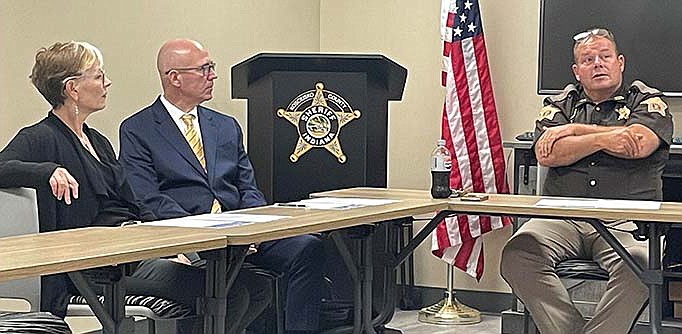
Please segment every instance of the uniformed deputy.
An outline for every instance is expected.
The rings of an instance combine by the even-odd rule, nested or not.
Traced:
[[[622,74],[625,63],[624,55],[618,53],[614,37],[608,30],[597,28],[575,35],[573,72],[578,83],[569,85],[557,96],[546,98],[536,122],[534,150],[539,164],[549,167],[543,189],[543,195],[621,199],[662,200],[662,174],[672,138],[672,119],[661,93],[637,80],[628,89],[622,89]],[[588,223],[578,221],[546,220],[533,219],[522,226],[503,248],[501,274],[529,310],[541,333],[628,333],[647,301],[647,288]],[[586,322],[570,300],[568,293],[554,272],[557,263],[570,258],[592,259],[609,272],[609,280],[606,291],[597,305],[593,318]],[[612,230],[613,234],[642,266],[647,264],[647,243],[634,240],[631,234],[624,231],[637,229],[632,222],[619,221],[608,224],[623,231]]]
[[[587,96],[583,86],[569,84],[560,95],[546,98],[541,113],[536,121],[535,138],[539,138],[537,145],[543,144],[542,136],[546,129],[563,125],[572,124],[575,128],[586,127],[585,132],[608,131],[638,124],[651,130],[663,142],[650,155],[634,159],[612,153],[607,150],[598,150],[568,165],[560,164],[550,165],[542,195],[651,200],[662,200],[662,174],[672,138],[672,122],[661,92],[644,84],[640,81],[635,81],[626,89],[619,89],[618,93],[597,104]],[[627,139],[621,139],[626,143],[621,145],[628,145]]]

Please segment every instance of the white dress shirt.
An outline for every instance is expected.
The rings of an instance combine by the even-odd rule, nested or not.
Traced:
[[[162,103],[168,112],[178,128],[183,135],[185,134],[187,128],[184,121],[181,118],[185,113],[170,102],[161,94],[160,99]],[[189,114],[194,115],[193,121],[193,125],[199,139],[202,143],[202,147],[203,145],[198,116],[197,108],[196,106],[186,113]]]

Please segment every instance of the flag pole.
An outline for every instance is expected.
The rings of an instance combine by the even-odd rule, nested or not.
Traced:
[[[444,299],[437,303],[428,307],[421,309],[418,316],[418,321],[431,324],[452,325],[456,325],[473,324],[481,322],[480,311],[460,303],[455,297],[454,284],[454,270],[452,265],[446,263],[447,267],[447,288]]]

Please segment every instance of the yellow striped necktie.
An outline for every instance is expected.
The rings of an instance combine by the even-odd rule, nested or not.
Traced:
[[[186,113],[181,116],[181,119],[184,123],[186,127],[184,135],[188,143],[199,162],[206,172],[206,164],[203,147],[199,136],[195,128],[193,123],[194,115]],[[221,212],[221,207],[218,201],[215,198],[212,204],[211,213],[217,213]]]

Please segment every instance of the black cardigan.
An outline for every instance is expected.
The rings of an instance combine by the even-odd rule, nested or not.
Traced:
[[[0,153],[0,188],[21,187],[35,188],[37,194],[40,232],[44,232],[91,226],[98,213],[102,199],[108,196],[105,182],[99,173],[86,166],[87,152],[73,132],[58,118],[50,112],[46,118],[36,124],[23,128]],[[150,211],[144,210],[136,200],[130,187],[121,170],[110,142],[99,132],[84,125],[84,130],[101,161],[111,164],[116,169],[119,200],[124,203],[142,220],[150,220],[154,218]],[[64,316],[67,303],[68,291],[74,291],[66,275],[52,275],[42,277],[41,310],[49,311],[59,316]],[[53,196],[49,183],[49,178],[57,167],[65,167],[79,184],[79,199],[72,199],[71,205],[66,205],[63,200],[59,201]]]

